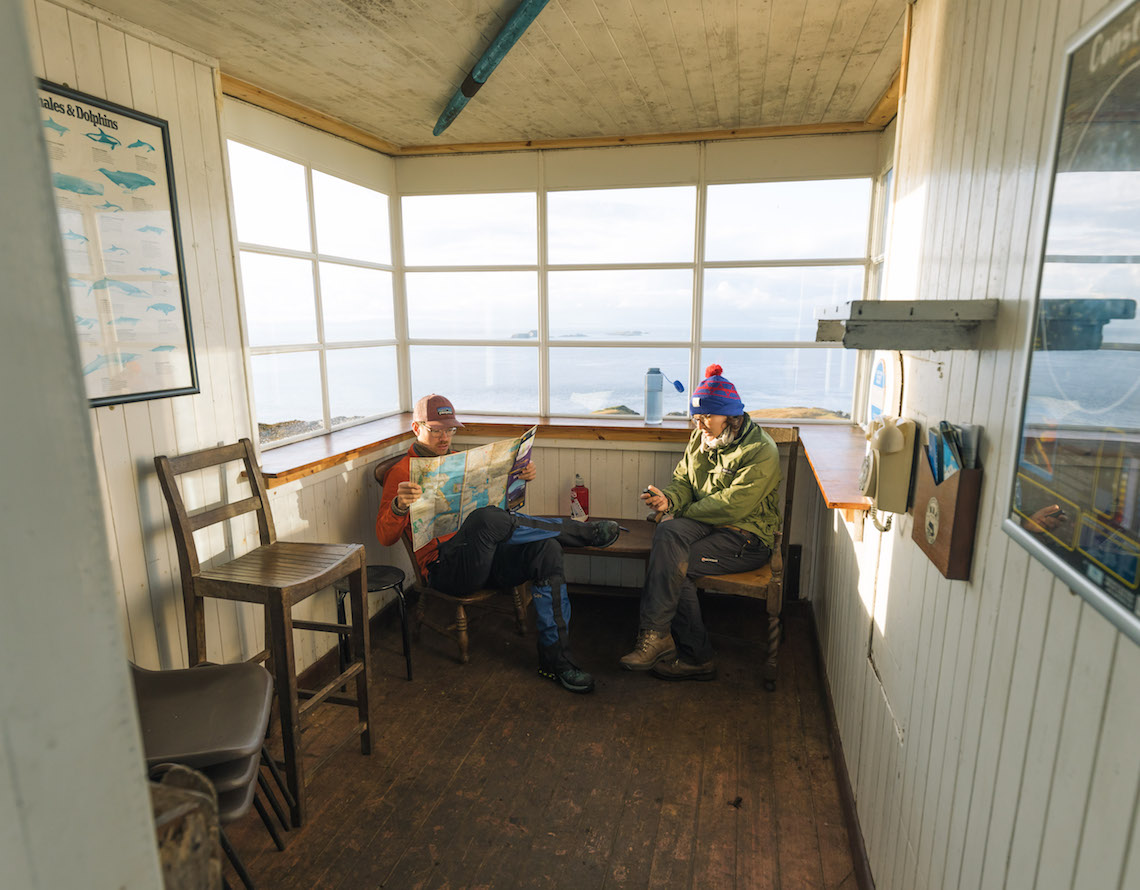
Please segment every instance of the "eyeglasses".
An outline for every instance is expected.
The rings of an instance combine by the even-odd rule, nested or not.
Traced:
[[[433,428],[429,426],[425,426],[426,429],[432,436],[441,438],[453,436],[455,431],[453,428]]]

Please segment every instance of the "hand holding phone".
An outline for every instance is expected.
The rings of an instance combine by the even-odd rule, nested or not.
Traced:
[[[640,497],[648,507],[658,512],[663,512],[667,510],[669,505],[668,500],[658,489],[649,484],[643,491]]]

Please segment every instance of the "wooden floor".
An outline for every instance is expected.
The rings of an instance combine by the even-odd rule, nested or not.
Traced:
[[[810,627],[802,612],[789,615],[777,692],[764,691],[758,671],[763,633],[763,604],[725,598],[706,600],[705,615],[718,651],[719,678],[714,682],[667,682],[619,669],[617,658],[632,646],[638,602],[630,598],[575,596],[573,629],[578,659],[598,680],[594,695],[575,696],[535,674],[534,636],[518,637],[508,614],[481,612],[472,626],[471,664],[457,664],[450,642],[428,630],[414,649],[415,680],[404,680],[397,625],[385,623],[374,637],[373,683],[375,723],[372,756],[362,757],[356,742],[341,746],[309,779],[310,815],[305,827],[286,834],[287,850],[278,853],[254,811],[227,830],[259,888],[675,888],[840,888],[854,890],[856,885],[831,757]],[[354,710],[325,705],[305,735],[305,746],[319,757],[354,719]]]

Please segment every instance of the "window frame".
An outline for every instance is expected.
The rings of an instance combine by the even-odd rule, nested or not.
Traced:
[[[554,166],[559,183],[547,183],[548,152],[534,152],[534,171],[520,173],[515,184],[500,174],[469,188],[472,177],[441,176],[439,186],[423,177],[401,190],[395,160],[355,145],[351,149],[374,156],[377,165],[391,164],[386,186],[379,186],[371,175],[355,176],[345,171],[342,156],[328,164],[322,162],[323,150],[283,129],[283,124],[306,130],[296,123],[282,118],[271,138],[251,134],[249,127],[227,124],[225,139],[295,162],[304,168],[311,250],[297,251],[238,241],[232,189],[228,188],[236,262],[244,251],[303,259],[313,266],[317,343],[269,347],[250,347],[240,265],[237,281],[250,413],[254,428],[258,423],[251,361],[258,355],[316,351],[319,360],[322,407],[321,428],[261,444],[259,435],[258,448],[268,450],[409,411],[414,398],[411,376],[413,349],[423,346],[454,346],[537,349],[537,415],[545,417],[590,417],[590,413],[551,412],[550,378],[552,350],[583,348],[645,349],[677,348],[689,351],[688,379],[699,382],[703,375],[702,352],[720,349],[837,349],[841,345],[810,340],[703,340],[705,271],[727,269],[862,266],[862,299],[875,299],[871,290],[885,268],[881,205],[890,199],[883,188],[884,165],[837,163],[835,172],[796,168],[795,163],[757,164],[707,176],[711,148],[701,143],[689,168],[674,166],[673,173],[615,176],[608,172],[596,177],[592,170],[567,177],[563,158]],[[871,184],[865,253],[860,257],[748,260],[706,260],[705,232],[709,185],[864,179]],[[695,187],[694,251],[690,262],[554,263],[548,262],[548,196],[555,192],[668,187]],[[688,339],[635,341],[587,339],[564,342],[550,338],[550,273],[569,271],[628,270],[683,269],[692,275],[692,297]],[[534,193],[538,250],[535,264],[486,265],[405,265],[402,220],[405,197],[489,193]],[[410,336],[406,276],[409,272],[469,272],[520,271],[534,274],[537,282],[537,336],[533,339],[464,339]],[[388,198],[390,264],[350,259],[321,252],[316,225],[313,170],[383,193]],[[389,272],[392,280],[394,337],[329,344],[325,339],[319,265],[323,261]],[[327,358],[331,349],[390,347],[395,349],[397,377],[395,388],[399,408],[332,426]],[[849,418],[772,417],[772,421],[838,425],[857,422],[870,357],[860,352],[854,366]],[[516,412],[479,409],[479,414],[509,416]],[[750,176],[752,170],[774,170],[778,175]],[[228,177],[229,152],[223,152]]]
[[[393,204],[395,196],[368,183],[283,148],[267,146],[258,140],[234,133],[231,128],[225,135],[225,166],[229,178],[229,143],[233,142],[297,164],[304,170],[305,196],[309,227],[309,250],[292,249],[239,240],[236,210],[232,187],[226,189],[231,211],[236,278],[246,373],[248,402],[259,451],[268,450],[345,429],[399,413],[405,403],[402,387],[397,386],[397,408],[336,424],[332,424],[327,357],[330,351],[379,347],[394,347],[399,377],[400,359],[402,294],[397,296],[397,243],[394,226]],[[241,262],[243,252],[303,260],[309,263],[312,272],[316,340],[312,342],[267,346],[251,345]],[[320,250],[313,178],[314,171],[384,195],[387,200],[388,213],[389,263],[384,263],[350,258]],[[258,356],[294,354],[317,352],[322,406],[321,428],[267,441],[261,440],[253,372],[254,359]],[[393,323],[393,336],[389,338],[329,342],[326,337],[320,270],[321,262],[390,273],[391,280]]]

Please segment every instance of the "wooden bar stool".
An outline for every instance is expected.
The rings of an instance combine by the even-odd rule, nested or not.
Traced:
[[[277,541],[265,486],[249,438],[236,443],[174,457],[156,456],[155,463],[171,517],[179,557],[190,667],[206,660],[204,597],[213,597],[263,605],[268,645],[250,661],[270,660],[278,699],[287,786],[292,794],[291,813],[294,825],[302,825],[306,808],[305,781],[301,748],[301,719],[322,701],[357,707],[361,754],[370,754],[370,716],[368,686],[370,644],[366,608],[365,548],[361,545]],[[342,671],[318,691],[298,689],[292,636],[295,629],[352,635],[352,658]],[[214,468],[240,459],[251,488],[251,496],[188,513],[176,478],[184,474]],[[205,569],[200,564],[193,532],[250,512],[256,512],[261,546],[224,564]],[[352,614],[351,625],[292,619],[292,606],[346,577]],[[354,678],[356,695],[340,695],[337,691]]]

